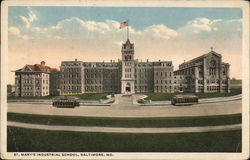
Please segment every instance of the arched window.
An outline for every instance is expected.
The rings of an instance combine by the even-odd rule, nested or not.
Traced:
[[[216,75],[216,61],[215,60],[211,60],[210,63],[209,74],[212,75]]]

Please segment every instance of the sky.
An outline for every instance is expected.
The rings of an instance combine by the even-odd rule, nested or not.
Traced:
[[[211,47],[216,52],[221,54],[223,61],[231,64],[231,76],[241,80],[242,74],[239,70],[241,66],[242,46],[242,10],[239,8],[203,8],[159,7],[60,7],[10,6],[8,12],[8,74],[8,83],[14,84],[14,70],[20,69],[26,64],[37,64],[44,60],[48,66],[59,68],[61,61],[64,61],[77,59],[83,61],[100,62],[121,59],[121,44],[126,41],[126,29],[119,29],[120,22],[128,21],[129,27],[129,40],[135,44],[135,59],[154,61],[163,60],[172,61],[176,70],[179,64],[201,55],[209,52]]]

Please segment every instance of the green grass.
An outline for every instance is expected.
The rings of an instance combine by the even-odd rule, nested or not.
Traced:
[[[85,93],[81,94],[77,94],[73,95],[70,96],[75,96],[79,98],[79,99],[86,100],[94,100],[107,99],[107,97],[105,97],[109,94],[103,93]],[[52,99],[56,97],[59,97],[57,96],[34,96],[36,97],[30,96],[24,96],[20,97],[14,96],[9,96],[8,99],[9,100],[27,99],[38,100],[43,100]]]
[[[175,117],[153,118],[122,118],[100,117],[86,117],[68,116],[34,115],[30,114],[12,113],[8,113],[8,118],[7,116],[8,121],[13,121],[27,123],[43,124],[52,125],[62,125],[85,126],[95,126],[118,127],[177,127],[200,126],[212,126],[219,125],[234,124],[238,124],[242,122],[241,114],[223,115],[213,116],[191,117]]]
[[[233,79],[229,82],[232,84],[242,84],[242,80]]]
[[[241,88],[232,88],[230,93],[224,92],[226,93],[218,93],[220,92],[216,93],[194,93],[200,98],[207,98],[224,97],[232,96],[243,93]],[[171,100],[172,97],[176,94],[178,93],[147,93],[148,97],[144,99],[148,100],[151,99],[153,101],[158,101]]]
[[[106,99],[106,96],[109,94],[103,93],[86,93],[77,95],[78,97],[79,98],[85,100],[95,100]]]
[[[7,99],[10,100],[26,99],[34,99],[41,100],[52,99],[56,97],[57,96],[34,96],[36,97],[30,96],[21,96],[23,97],[15,96],[8,96]]]
[[[147,133],[143,134],[123,133],[99,133],[81,132],[59,131],[53,131],[28,129],[13,127],[8,127],[7,132],[7,151],[10,152],[241,152],[241,130],[211,132],[195,133],[164,133],[152,134]]]

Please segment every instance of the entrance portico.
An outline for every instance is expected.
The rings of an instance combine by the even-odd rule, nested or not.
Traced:
[[[122,79],[121,84],[122,82],[121,87],[121,92],[122,94],[127,93],[132,93],[130,94],[135,93],[134,86],[134,81],[133,80],[129,80],[123,81]]]
[[[131,88],[130,83],[127,83],[126,86],[125,91],[127,92],[131,92]]]

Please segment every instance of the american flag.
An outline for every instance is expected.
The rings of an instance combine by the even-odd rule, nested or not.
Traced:
[[[128,22],[126,21],[121,23],[120,24],[120,29],[124,28],[124,27],[128,26]]]

